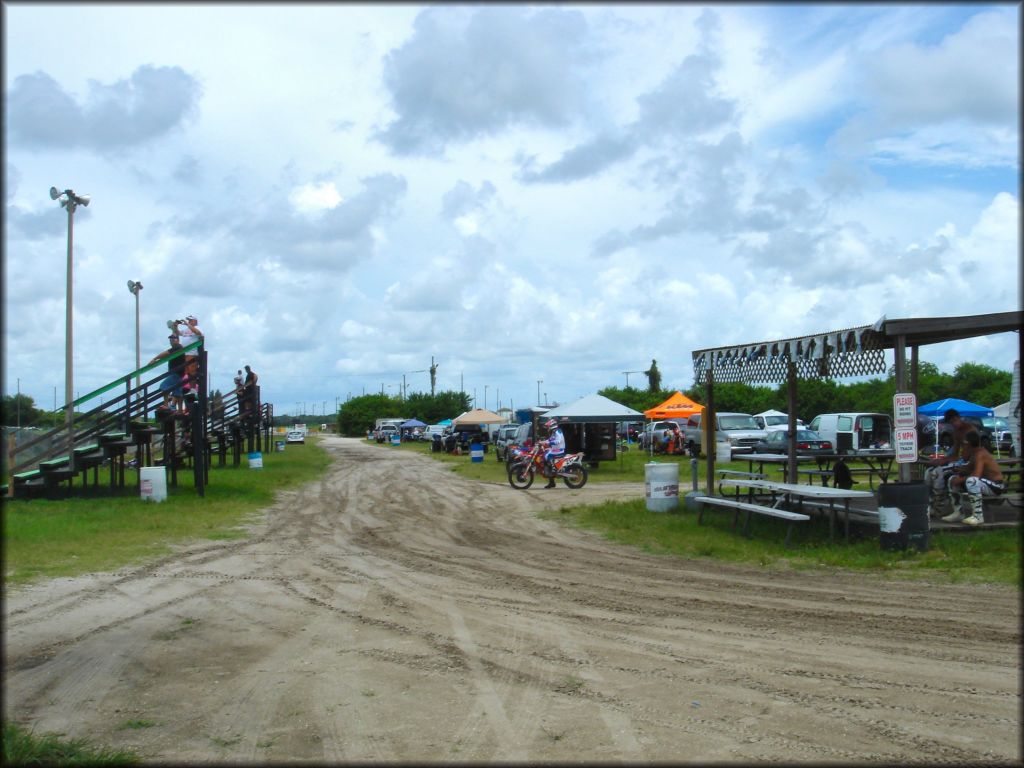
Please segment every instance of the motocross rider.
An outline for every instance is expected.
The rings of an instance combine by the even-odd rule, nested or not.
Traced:
[[[555,478],[554,459],[562,456],[565,452],[565,438],[559,427],[556,419],[552,418],[543,423],[548,432],[548,436],[546,441],[547,447],[544,456],[545,467],[549,474],[549,481],[545,488],[555,488]]]

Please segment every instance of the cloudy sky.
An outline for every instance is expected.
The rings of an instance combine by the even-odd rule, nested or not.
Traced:
[[[276,413],[333,411],[336,402],[368,392],[429,391],[432,357],[439,390],[462,388],[487,408],[570,401],[607,385],[622,386],[656,358],[666,387],[692,386],[692,349],[776,339],[899,318],[969,314],[1020,308],[1019,5],[331,5],[14,4],[4,3],[5,94],[4,385],[51,409],[64,393],[67,214],[47,193],[52,185],[92,197],[74,221],[74,390],[83,395],[134,368],[134,301],[126,281],[141,281],[142,360],[166,347],[166,320],[193,313],[207,337],[213,388],[229,389],[236,369],[251,363]],[[1011,369],[1019,346],[1015,333],[922,349],[922,357],[948,372],[965,360]]]

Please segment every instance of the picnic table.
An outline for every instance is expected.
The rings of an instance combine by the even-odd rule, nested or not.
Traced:
[[[825,453],[797,455],[798,475],[806,475],[809,483],[813,484],[814,478],[820,478],[821,486],[827,486],[828,480],[834,476],[834,464],[840,460],[848,463],[854,461],[866,463],[868,467],[855,467],[850,469],[852,476],[867,474],[870,488],[874,490],[874,476],[878,475],[882,483],[887,483],[895,457],[895,451],[868,451],[848,454]],[[753,474],[755,462],[758,466],[757,473],[764,474],[764,464],[781,464],[784,472],[789,457],[783,454],[763,454],[753,453],[742,456],[748,463],[748,471]],[[814,467],[800,468],[801,464],[808,465],[814,463]]]
[[[818,500],[828,504],[830,537],[834,541],[837,511],[836,502],[842,502],[844,515],[844,539],[849,542],[850,501],[854,499],[876,498],[874,492],[845,489],[807,484],[799,484],[756,479],[722,478],[721,485],[729,485],[762,491],[773,497],[773,506],[784,504],[797,506],[797,511],[802,511],[802,504],[805,499]]]

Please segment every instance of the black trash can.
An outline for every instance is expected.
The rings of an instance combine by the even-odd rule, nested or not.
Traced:
[[[929,494],[928,487],[923,483],[883,483],[878,490],[878,503],[880,510],[880,548],[885,551],[906,550],[909,546],[923,553],[929,549],[930,532],[928,510]],[[883,508],[897,508],[903,516],[897,530],[886,530]]]

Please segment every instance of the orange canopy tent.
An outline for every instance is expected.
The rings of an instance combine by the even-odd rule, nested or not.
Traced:
[[[658,405],[643,412],[647,419],[686,419],[691,415],[703,411],[704,407],[677,391],[670,398]]]

